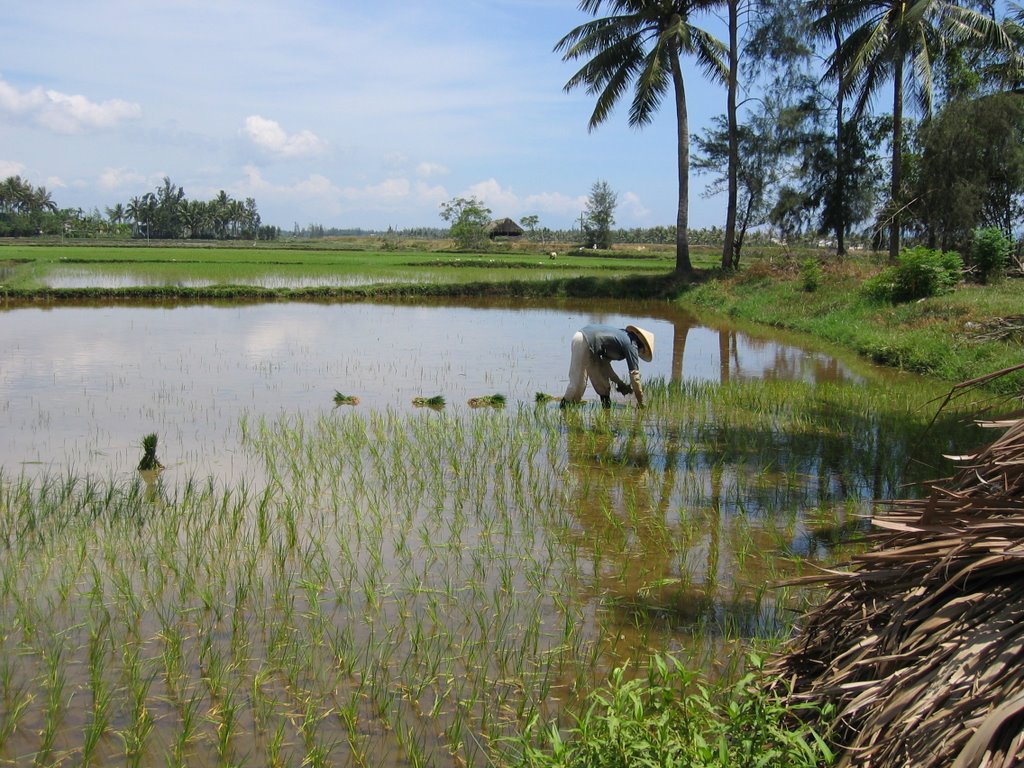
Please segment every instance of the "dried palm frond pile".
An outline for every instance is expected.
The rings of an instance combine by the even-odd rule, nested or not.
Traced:
[[[792,646],[772,666],[792,683],[792,698],[834,705],[841,723],[835,739],[843,748],[840,766],[979,766],[1003,768],[1024,763],[1024,422],[1023,418],[990,423],[1007,431],[979,454],[963,458],[958,475],[932,487],[929,498],[880,503],[874,522],[879,532],[872,550],[855,558],[851,572],[831,572],[816,578],[829,587],[828,598],[807,617]]]

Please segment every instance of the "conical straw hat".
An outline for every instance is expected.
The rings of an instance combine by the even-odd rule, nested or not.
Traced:
[[[633,325],[627,325],[624,329],[635,334],[641,342],[639,352],[640,357],[647,362],[651,362],[654,351],[654,336],[651,332]]]

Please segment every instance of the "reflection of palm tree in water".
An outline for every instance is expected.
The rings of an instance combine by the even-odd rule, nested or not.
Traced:
[[[571,508],[578,522],[577,547],[591,555],[593,592],[611,608],[618,634],[634,628],[644,632],[651,623],[667,624],[670,629],[699,623],[713,608],[708,591],[702,588],[692,590],[677,561],[679,533],[668,525],[668,514],[676,477],[679,447],[677,440],[665,441],[664,465],[651,448],[652,439],[638,413],[633,423],[618,422],[603,412],[591,426],[578,419],[567,420],[568,463],[574,495]]]

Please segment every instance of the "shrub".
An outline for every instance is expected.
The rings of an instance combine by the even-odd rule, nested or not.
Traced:
[[[994,227],[975,229],[972,240],[970,251],[970,263],[973,269],[975,278],[981,283],[986,283],[990,277],[996,276],[1002,273],[1008,265],[1011,248],[1011,242],[999,228]]]
[[[801,282],[804,291],[809,292],[815,292],[821,283],[823,278],[823,273],[820,265],[817,259],[813,258],[807,258],[801,262],[800,267]]]
[[[915,300],[950,292],[961,279],[963,272],[963,261],[957,253],[940,251],[921,247],[906,249],[899,255],[896,265],[885,269],[875,277],[865,282],[861,290],[871,298],[898,302]]]
[[[794,710],[786,708],[763,676],[760,659],[751,654],[752,671],[730,687],[715,687],[699,680],[671,656],[653,656],[646,676],[626,681],[623,667],[613,672],[609,689],[589,695],[586,710],[564,740],[555,724],[540,734],[543,746],[525,746],[518,764],[526,768],[626,768],[632,766],[704,766],[708,768],[731,768],[735,766],[785,766],[789,767],[830,765],[836,755],[815,731],[801,723]]]

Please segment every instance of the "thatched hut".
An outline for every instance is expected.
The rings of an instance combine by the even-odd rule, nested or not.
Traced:
[[[502,238],[516,238],[523,235],[524,231],[513,219],[505,217],[491,222],[486,229],[488,235],[491,239]]]
[[[835,740],[843,747],[840,766],[937,766],[1006,768],[1024,763],[1024,417],[989,424],[1006,432],[978,454],[959,458],[964,465],[955,477],[933,485],[927,498],[880,503],[874,523],[879,531],[874,549],[855,558],[850,572],[831,572],[819,578],[831,589],[828,598],[809,615],[790,649],[772,665],[792,686],[791,698],[833,705],[840,718]]]

